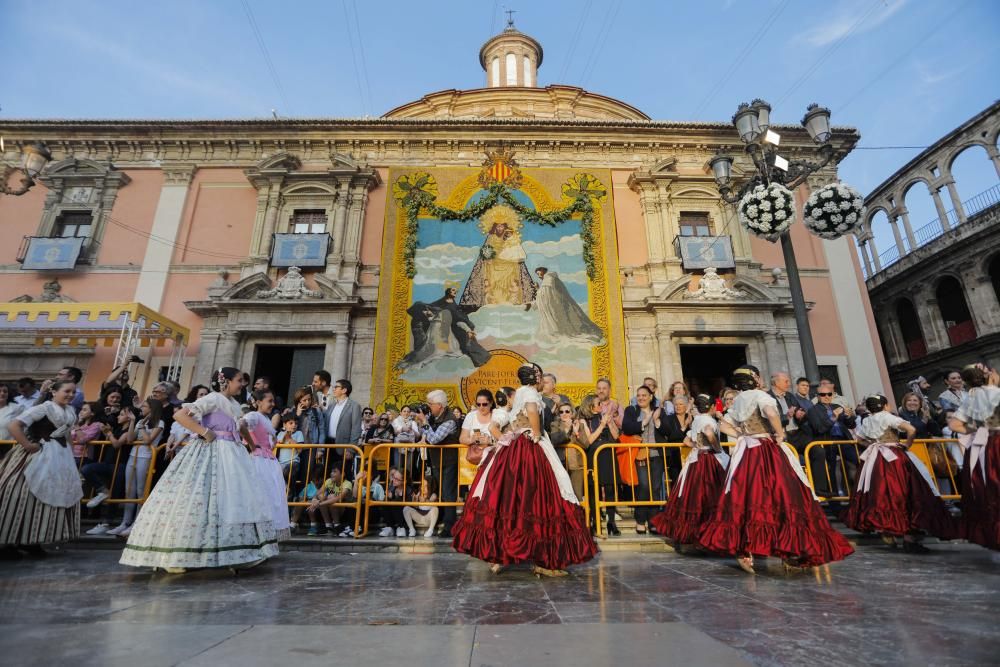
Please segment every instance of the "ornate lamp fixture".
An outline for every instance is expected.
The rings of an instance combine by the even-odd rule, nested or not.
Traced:
[[[44,143],[37,142],[23,146],[22,151],[22,161],[20,167],[5,167],[0,178],[0,194],[7,194],[16,196],[23,195],[35,184],[35,179],[48,162],[53,158]],[[22,172],[21,187],[12,189],[8,184],[9,178],[17,171]],[[4,153],[2,139],[0,139],[0,154]]]
[[[799,274],[789,231],[794,218],[793,190],[806,181],[808,176],[825,167],[833,159],[835,151],[831,143],[830,109],[810,104],[801,122],[817,146],[815,160],[798,159],[788,160],[779,155],[780,135],[770,129],[771,106],[763,100],[757,98],[750,103],[741,103],[731,120],[755,169],[737,189],[732,174],[734,158],[722,152],[717,153],[708,163],[721,196],[729,204],[738,204],[740,221],[750,232],[772,242],[781,242],[806,373],[812,383],[819,381],[819,371]],[[827,239],[833,239],[850,232],[861,224],[863,215],[863,199],[854,189],[836,182],[814,192],[805,207],[806,225],[810,232]]]

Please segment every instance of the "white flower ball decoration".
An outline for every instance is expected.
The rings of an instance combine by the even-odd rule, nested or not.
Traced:
[[[792,192],[780,184],[774,183],[767,186],[759,185],[743,197],[738,206],[740,223],[752,233],[767,240],[774,242],[790,227],[795,217]]]
[[[812,192],[805,205],[803,214],[805,226],[814,234],[822,238],[832,240],[854,231],[862,222],[865,210],[863,197],[850,186],[840,183],[832,183]]]

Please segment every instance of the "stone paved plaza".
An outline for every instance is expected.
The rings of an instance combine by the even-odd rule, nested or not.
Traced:
[[[728,559],[683,557],[672,553],[605,552],[564,579],[538,580],[525,569],[514,569],[494,578],[483,564],[458,554],[401,554],[289,552],[256,570],[235,576],[223,570],[182,575],[153,574],[119,566],[115,550],[69,549],[43,560],[6,563],[0,576],[1,654],[6,665],[275,665],[456,665],[482,667],[549,665],[859,665],[863,664],[996,665],[1000,654],[1000,556],[970,545],[934,545],[933,555],[911,556],[867,545],[846,561],[805,573],[787,575],[774,559],[755,577],[745,576]]]

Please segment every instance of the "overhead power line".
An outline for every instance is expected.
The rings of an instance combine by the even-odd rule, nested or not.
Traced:
[[[617,0],[613,6],[609,6],[597,37],[595,40],[595,47],[589,55],[581,77],[580,84],[581,88],[585,86],[594,68],[599,61],[600,57],[624,0]]]
[[[721,91],[731,78],[741,67],[752,52],[775,22],[790,0],[783,0],[769,15],[728,67],[720,78],[713,86],[692,114],[691,118],[698,118],[707,108],[716,95]]]
[[[582,11],[580,12],[579,19],[573,33],[557,82],[562,83],[566,82],[566,78],[573,60],[577,46],[581,39],[584,27],[587,21],[588,16],[594,0],[587,0]]]
[[[356,0],[351,0],[354,17],[354,23],[357,34],[360,56],[361,66],[367,99],[368,113],[373,114],[374,112],[369,75],[368,74],[365,52],[364,39],[361,32],[359,15]]]
[[[359,66],[357,49],[354,42],[354,36],[350,14],[348,9],[347,0],[342,0],[342,6],[345,19],[344,26],[348,39],[348,44],[351,54],[354,70],[359,101],[362,107],[362,113],[368,113],[368,105],[366,101],[363,88],[361,71]]]
[[[242,4],[249,23],[270,75],[280,98],[283,108],[290,111],[291,107],[288,103],[285,92],[276,68],[273,62],[248,0],[242,0]]]

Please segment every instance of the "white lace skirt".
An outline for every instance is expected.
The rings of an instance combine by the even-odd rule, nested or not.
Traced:
[[[183,448],[167,469],[138,514],[121,559],[122,564],[140,567],[171,567],[194,568],[225,567],[273,557],[278,553],[276,532],[260,501],[260,490],[255,467],[243,447],[232,441],[220,440],[210,443],[195,440]],[[247,516],[251,521],[233,523],[225,518]]]
[[[290,536],[290,525],[287,501],[285,480],[282,474],[281,464],[277,460],[253,455],[252,459],[256,472],[261,491],[261,500],[280,541],[286,539]]]

